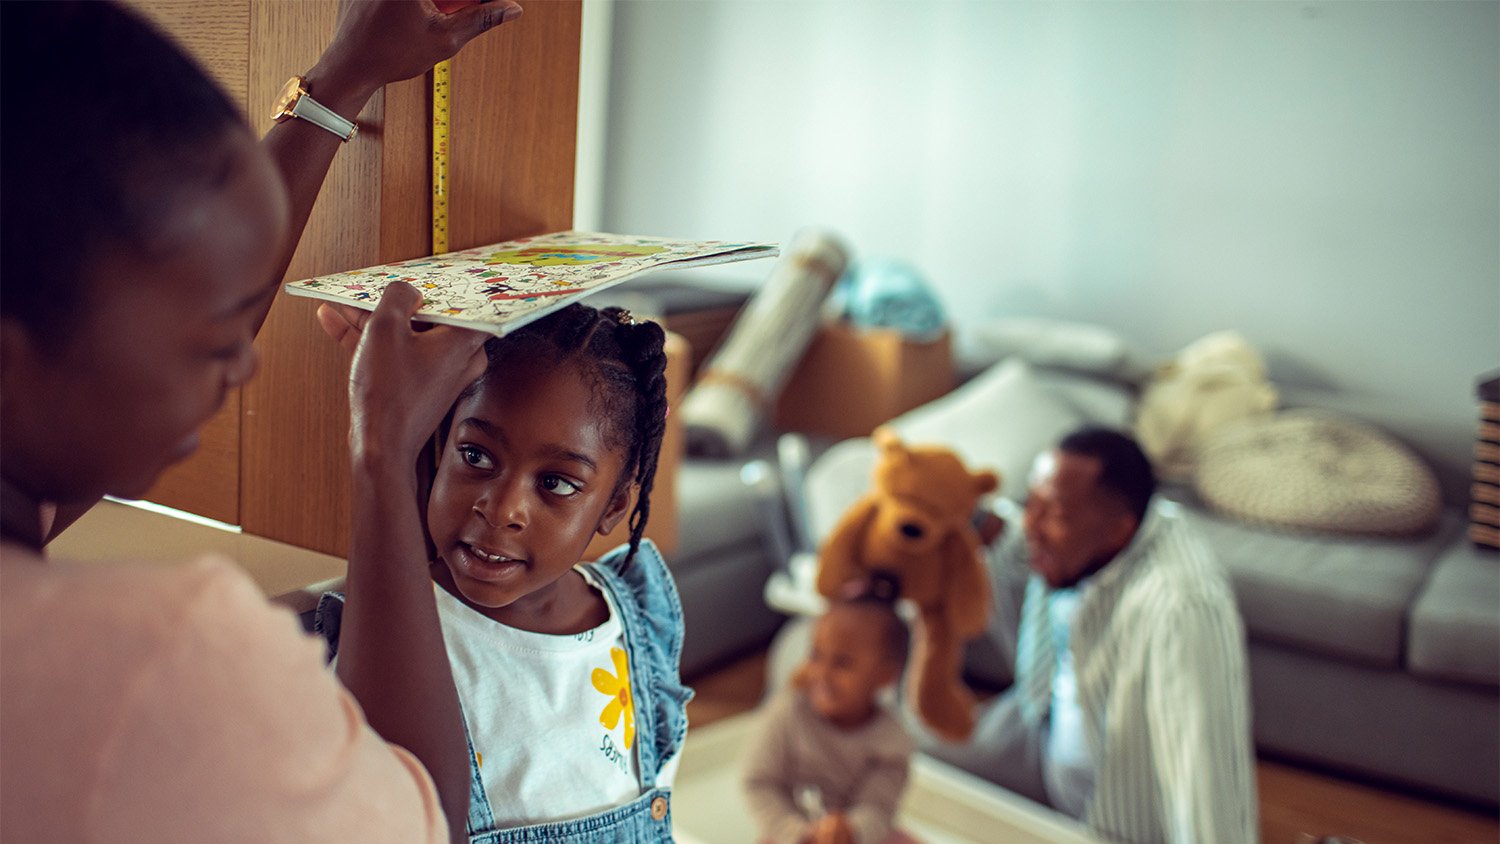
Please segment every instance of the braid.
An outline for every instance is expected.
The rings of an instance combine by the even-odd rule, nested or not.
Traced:
[[[636,381],[635,443],[634,453],[635,479],[639,489],[636,502],[629,521],[631,558],[638,548],[650,511],[650,494],[653,488],[667,416],[665,335],[659,325],[648,321],[631,324],[616,323],[622,340],[620,345]]]

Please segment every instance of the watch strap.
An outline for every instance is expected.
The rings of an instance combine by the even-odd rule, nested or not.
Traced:
[[[296,99],[291,109],[292,115],[315,124],[339,137],[341,141],[347,141],[358,131],[356,124],[324,106],[305,93]]]

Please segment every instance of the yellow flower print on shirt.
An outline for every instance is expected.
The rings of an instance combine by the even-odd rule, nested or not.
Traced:
[[[591,677],[593,687],[612,699],[604,706],[600,716],[600,723],[607,729],[613,730],[619,722],[622,712],[624,717],[624,746],[627,751],[632,747],[635,736],[635,723],[633,699],[630,688],[627,655],[624,649],[613,647],[610,651],[616,673],[612,674],[601,668],[594,668]]]

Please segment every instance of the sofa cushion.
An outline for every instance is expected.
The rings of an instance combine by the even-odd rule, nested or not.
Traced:
[[[977,325],[964,338],[966,350],[976,358],[997,362],[1008,357],[1018,357],[1034,365],[1068,370],[1109,378],[1133,378],[1146,369],[1120,334],[1104,326],[1038,317],[1006,317]]]
[[[842,441],[829,448],[809,466],[804,483],[804,493],[807,509],[808,527],[813,541],[819,545],[830,534],[845,511],[871,487],[876,450],[872,441],[865,436]]]
[[[1407,664],[1413,674],[1434,679],[1465,681],[1500,686],[1500,554],[1479,550],[1461,537],[1437,560],[1423,590],[1411,609]]]
[[[1437,480],[1430,469],[1403,444],[1352,417],[1321,410],[1303,409],[1230,421],[1206,436],[1201,443],[1195,480],[1199,494],[1214,508],[1243,519],[1296,529],[1370,534],[1409,535],[1430,531],[1442,506]]]
[[[1446,514],[1435,533],[1419,540],[1283,533],[1226,518],[1194,505],[1184,509],[1231,575],[1237,600],[1250,637],[1325,655],[1383,667],[1397,668],[1403,663],[1406,615],[1434,560],[1460,529],[1455,517]]]
[[[1044,383],[1024,361],[1012,358],[996,365],[949,394],[897,417],[888,423],[906,442],[943,445],[955,449],[972,470],[993,469],[1002,474],[1000,494],[1015,500],[1025,495],[1028,473],[1035,456],[1083,422],[1083,415]]]
[[[889,424],[909,441],[940,444],[955,448],[973,468],[995,468],[1003,474],[1001,494],[1014,500],[1024,496],[1028,471],[1036,455],[1084,422],[1122,429],[1127,428],[1133,404],[1130,390],[1120,383],[1047,368],[1034,368],[1018,360],[998,364],[951,394],[893,419]],[[809,468],[803,485],[810,531],[815,542],[824,539],[848,507],[870,488],[876,449],[867,437],[839,441],[816,459]]]
[[[678,548],[669,560],[675,565],[691,565],[691,561],[713,550],[736,545],[763,536],[763,515],[759,510],[759,495],[741,480],[742,462],[689,459],[680,464],[678,479],[678,522],[681,527]]]

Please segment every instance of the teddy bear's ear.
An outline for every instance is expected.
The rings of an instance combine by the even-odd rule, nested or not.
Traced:
[[[999,475],[995,472],[991,471],[983,471],[972,474],[972,477],[975,482],[975,488],[977,493],[981,495],[995,491],[999,487],[1000,481]]]
[[[888,427],[879,427],[872,434],[872,439],[881,452],[887,455],[901,453],[907,451],[894,430]]]

